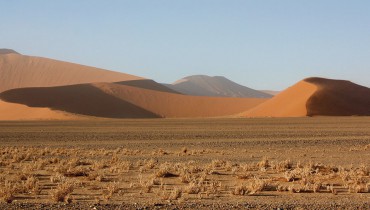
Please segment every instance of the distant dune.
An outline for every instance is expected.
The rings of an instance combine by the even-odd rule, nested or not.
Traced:
[[[46,87],[68,85],[75,84],[99,82],[113,82],[133,80],[143,80],[144,78],[127,74],[105,70],[71,63],[54,60],[46,58],[28,56],[12,53],[4,53],[0,55],[0,92],[16,88],[29,87]],[[2,50],[6,52],[10,50]]]
[[[270,100],[241,114],[244,116],[251,117],[289,117],[312,116],[340,116],[363,115],[370,115],[370,89],[353,83],[348,81],[340,80],[335,80],[320,78],[308,78],[283,91]]]
[[[224,77],[218,76],[212,77],[204,75],[195,75],[193,76],[186,77],[177,81],[172,84],[164,84],[168,87],[176,91],[187,95],[200,96],[230,97],[249,98],[271,98],[272,95],[243,86],[236,83]]]
[[[0,98],[4,101],[23,104],[32,107],[41,107],[73,113],[97,117],[116,118],[146,118],[169,117],[206,117],[227,116],[236,114],[246,109],[254,107],[265,101],[265,99],[231,98],[189,96],[152,90],[125,85],[121,83],[96,83],[94,84],[85,84],[55,87],[33,88],[25,88],[9,90],[0,94]]]
[[[0,55],[3,54],[19,54],[19,53],[11,49],[0,49]]]

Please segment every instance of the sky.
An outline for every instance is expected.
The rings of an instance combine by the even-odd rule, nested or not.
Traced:
[[[144,0],[19,0],[0,0],[0,48],[11,48],[23,54],[45,57],[113,70],[153,79],[158,82],[171,83],[183,77],[198,74],[214,76],[224,76],[238,83],[256,89],[282,90],[307,77],[316,76],[338,79],[345,79],[370,87],[370,1],[365,0]]]

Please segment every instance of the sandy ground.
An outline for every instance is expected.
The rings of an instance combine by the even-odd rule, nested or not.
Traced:
[[[70,120],[83,119],[83,117],[70,114],[65,112],[52,110],[48,108],[43,108],[29,107],[25,105],[13,103],[3,102],[5,101],[0,100],[0,120]]]
[[[0,122],[1,159],[0,169],[1,173],[0,180],[3,186],[8,182],[17,183],[20,189],[14,193],[13,204],[0,204],[1,209],[27,208],[42,209],[112,209],[162,208],[169,209],[219,209],[242,208],[271,209],[275,208],[298,209],[369,209],[370,194],[360,190],[359,186],[368,187],[369,182],[370,148],[370,117],[315,117],[315,118],[255,119],[175,119],[74,121]],[[73,182],[73,190],[69,195],[71,204],[57,203],[53,198],[55,190]],[[251,187],[262,183],[263,187],[259,191]]]

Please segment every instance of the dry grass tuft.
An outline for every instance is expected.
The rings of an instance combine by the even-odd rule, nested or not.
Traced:
[[[60,183],[55,190],[51,191],[51,196],[53,201],[58,202],[62,202],[71,203],[72,199],[71,200],[70,194],[73,192],[74,188],[74,184],[70,182],[63,182],[65,183]]]

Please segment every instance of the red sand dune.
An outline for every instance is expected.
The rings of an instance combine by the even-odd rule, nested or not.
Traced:
[[[46,87],[67,85],[76,84],[100,82],[114,82],[132,80],[142,80],[143,78],[127,74],[105,70],[97,68],[76,64],[38,57],[28,56],[7,52],[10,50],[3,50],[4,54],[0,54],[0,92],[11,89],[26,87]]]
[[[189,96],[152,90],[125,85],[122,83],[96,83],[94,84],[84,84],[55,87],[33,88],[25,88],[9,90],[0,94],[0,98],[5,101],[23,104],[32,107],[43,107],[79,114],[91,116],[113,118],[142,118],[165,117],[211,117],[233,115],[239,113],[246,108],[251,108],[265,101],[267,99],[227,98]]]
[[[242,116],[253,117],[291,117],[312,116],[316,116],[320,115],[325,116],[340,116],[363,115],[370,115],[370,89],[344,80],[335,80],[320,78],[307,78],[282,92],[266,102],[241,114]]]

